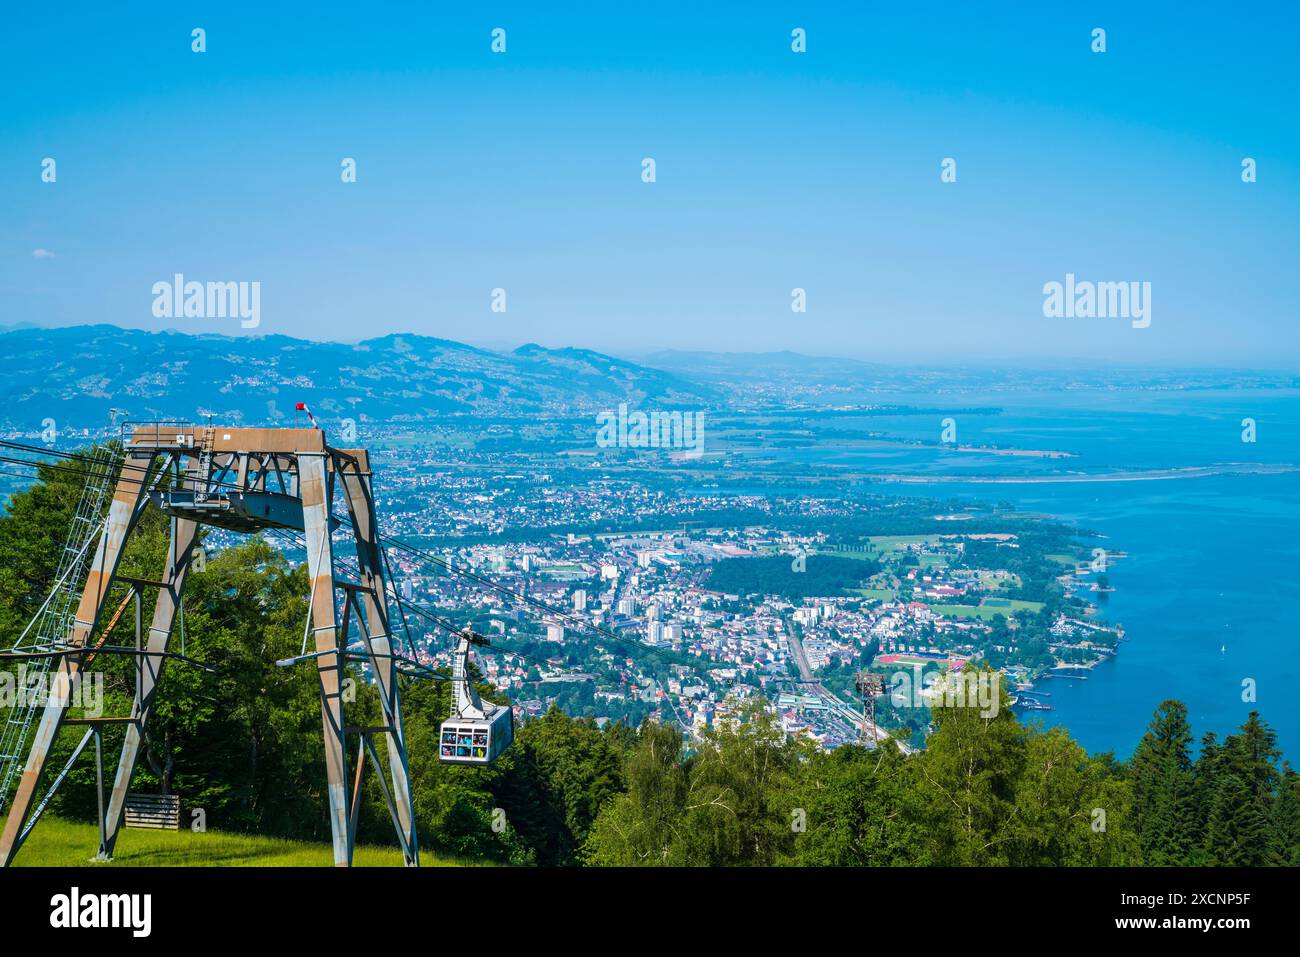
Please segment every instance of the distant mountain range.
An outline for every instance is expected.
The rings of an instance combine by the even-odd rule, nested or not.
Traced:
[[[717,402],[717,391],[672,373],[582,349],[549,349],[530,344],[508,353],[486,350],[448,340],[413,335],[391,335],[351,344],[317,342],[281,336],[235,337],[132,330],[106,325],[55,328],[20,328],[0,334],[5,366],[0,382],[0,424],[33,429],[46,417],[77,426],[107,422],[110,407],[124,410],[131,419],[175,418],[200,421],[209,412],[222,421],[272,425],[292,418],[296,402],[305,402],[319,418],[353,417],[360,421],[419,419],[457,413],[488,415],[585,414],[608,409],[620,402],[686,409]]]
[[[455,414],[486,416],[587,415],[613,408],[619,403],[646,409],[779,409],[891,403],[894,395],[935,397],[955,393],[1089,389],[1185,390],[1300,387],[1295,372],[1081,367],[1077,364],[924,368],[784,352],[750,353],[663,351],[628,360],[578,348],[549,349],[532,343],[511,351],[494,351],[440,338],[398,333],[351,344],[310,341],[283,336],[237,337],[134,330],[101,324],[48,329],[19,325],[0,328],[4,370],[0,380],[0,427],[32,431],[47,417],[65,426],[89,427],[107,423],[110,408],[123,409],[128,418],[202,420],[209,413],[221,421],[273,425],[292,421],[296,402],[305,402],[322,421],[351,417],[361,421],[414,421]]]

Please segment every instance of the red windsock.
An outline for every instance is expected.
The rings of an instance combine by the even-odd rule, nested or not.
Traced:
[[[304,402],[297,402],[295,408],[296,411],[302,411],[306,413],[311,423],[313,428],[319,428],[310,410]]]

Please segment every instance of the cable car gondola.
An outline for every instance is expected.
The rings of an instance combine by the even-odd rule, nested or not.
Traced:
[[[458,635],[452,669],[452,710],[449,719],[442,723],[440,733],[439,760],[446,763],[483,765],[490,763],[509,746],[513,738],[513,706],[483,702],[468,678],[468,656],[471,643],[487,645],[487,639],[466,630]]]

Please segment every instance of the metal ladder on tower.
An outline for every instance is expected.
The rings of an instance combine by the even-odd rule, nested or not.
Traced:
[[[102,529],[105,509],[115,481],[119,455],[112,447],[99,446],[87,458],[87,476],[60,556],[53,587],[41,607],[11,649],[17,652],[43,652],[64,646],[69,640],[82,586],[94,553],[94,545]],[[27,739],[36,711],[43,706],[42,696],[29,691],[47,688],[47,678],[56,658],[46,656],[27,659],[20,665],[15,699],[0,730],[0,813],[4,812],[12,785],[22,773]]]
[[[196,492],[194,499],[197,504],[206,501],[212,494],[220,489],[214,489],[211,483],[215,438],[215,428],[209,425],[203,427],[199,435],[199,474],[204,477],[202,484]]]

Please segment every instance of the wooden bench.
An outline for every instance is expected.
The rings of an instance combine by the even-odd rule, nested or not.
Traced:
[[[175,795],[156,795],[129,792],[125,798],[124,809],[124,825],[129,828],[162,829],[179,830],[180,818],[180,797]]]

